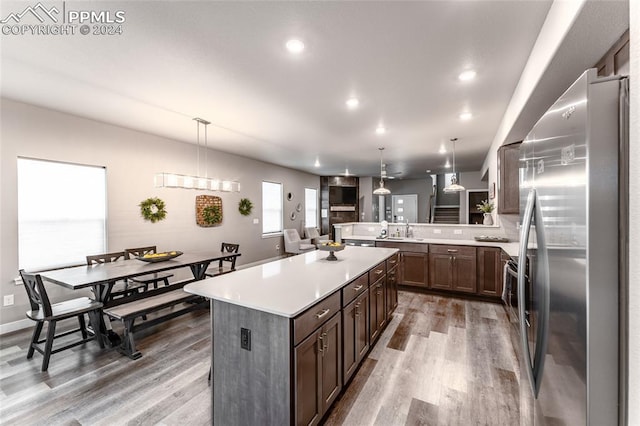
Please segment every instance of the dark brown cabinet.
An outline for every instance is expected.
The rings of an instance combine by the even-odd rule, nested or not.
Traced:
[[[477,269],[478,295],[495,296],[500,297],[502,293],[503,279],[503,267],[502,250],[499,248],[479,247],[477,250]]]
[[[400,282],[404,285],[423,287],[428,287],[428,254],[424,253],[408,252],[402,252],[401,257],[401,273]]]
[[[343,343],[343,384],[349,380],[368,351],[369,347],[369,291],[365,291],[343,309]]]
[[[620,38],[598,62],[594,66],[598,71],[598,76],[626,75],[629,74],[630,68],[630,34],[628,29]]]
[[[519,154],[520,142],[501,146],[498,150],[498,214],[519,214],[519,209],[520,198],[519,189]]]
[[[321,327],[308,337],[294,349],[296,390],[296,425],[313,425],[318,424],[322,416],[337,397],[342,388],[342,355],[341,314],[336,314]]]
[[[383,277],[370,286],[369,292],[370,298],[369,302],[370,304],[370,316],[369,327],[370,339],[371,345],[379,336],[379,335],[386,324],[387,313],[385,308],[386,284],[386,277]]]
[[[376,247],[396,248],[400,250],[399,266],[397,273],[397,284],[427,288],[429,284],[429,276],[428,271],[429,263],[429,259],[427,254],[429,250],[429,245],[422,243],[403,242],[377,241]]]
[[[461,292],[472,293],[476,293],[476,247],[465,246],[431,245],[429,252],[430,287],[434,289],[449,290]]]
[[[398,302],[398,295],[397,282],[398,266],[394,266],[387,272],[386,295],[386,311],[387,321],[390,321],[391,316],[393,312],[397,306]]]

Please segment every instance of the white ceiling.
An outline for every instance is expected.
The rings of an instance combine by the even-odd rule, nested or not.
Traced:
[[[551,3],[544,1],[307,2],[79,2],[92,9],[125,10],[124,35],[100,36],[2,36],[1,96],[195,144],[196,132],[193,116],[210,120],[208,145],[217,149],[321,175],[342,174],[347,167],[351,174],[365,176],[379,173],[379,146],[384,146],[389,173],[401,177],[425,176],[425,170],[442,171],[447,157],[437,152],[452,137],[458,137],[456,163],[459,170],[480,170]],[[307,49],[295,58],[283,46],[291,37],[303,39]],[[1,17],[24,8],[25,3],[2,2]],[[469,67],[478,71],[473,82],[461,83],[456,76]],[[344,104],[350,94],[360,98],[360,108],[351,112]],[[457,117],[463,111],[471,111],[475,118],[463,122]],[[388,132],[381,137],[374,132],[379,122],[385,125]],[[313,167],[317,157],[322,167]]]

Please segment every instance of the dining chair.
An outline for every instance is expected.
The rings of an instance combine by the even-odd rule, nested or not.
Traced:
[[[57,303],[51,304],[44,285],[40,275],[28,274],[23,270],[19,270],[20,274],[29,298],[31,310],[26,312],[27,317],[36,322],[36,324],[28,350],[27,359],[32,359],[35,350],[43,355],[41,371],[47,371],[51,355],[59,352],[85,343],[92,340],[97,340],[100,348],[104,348],[104,344],[99,332],[94,332],[88,329],[85,321],[84,314],[88,314],[90,324],[93,330],[99,329],[101,311],[103,304],[87,297],[81,297]],[[79,328],[64,332],[57,335],[55,333],[57,322],[74,317],[78,318]],[[58,338],[78,332],[82,333],[82,339],[65,345],[53,350],[53,341]],[[47,334],[45,339],[39,339],[45,322],[47,325]],[[39,346],[44,342],[44,349]]]
[[[295,229],[284,229],[284,236],[285,252],[291,254],[298,254],[306,252],[315,250],[316,246],[312,244],[309,239],[301,239],[297,230]]]
[[[131,278],[129,280],[133,282],[142,284],[147,292],[149,285],[153,285],[154,289],[158,289],[158,283],[162,282],[165,286],[169,286],[169,278],[174,276],[173,274],[165,272],[159,272]],[[141,257],[147,254],[154,254],[158,252],[156,246],[147,246],[149,247],[144,247],[125,249],[124,253],[127,260],[132,257]]]
[[[209,277],[212,277],[232,272],[236,270],[235,266],[236,264],[237,256],[229,256],[231,257],[220,258],[217,268],[210,268],[207,270],[213,272],[207,272],[205,275]],[[221,252],[226,253],[238,253],[239,249],[239,244],[221,242]]]
[[[145,284],[141,283],[131,283],[126,280],[115,282],[111,290],[109,298],[112,299],[127,296],[137,293],[141,291],[145,291]],[[114,262],[127,259],[124,251],[116,252],[93,255],[86,256],[86,261],[89,266],[97,264],[101,264]]]

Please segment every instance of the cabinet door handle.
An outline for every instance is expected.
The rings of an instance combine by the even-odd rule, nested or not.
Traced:
[[[315,314],[317,319],[320,319],[325,316],[331,311],[329,310],[331,309],[327,308],[322,311]]]
[[[377,275],[379,275],[383,273],[383,270],[376,270],[375,273]]]
[[[355,316],[358,317],[360,313],[359,309],[360,307],[360,302],[359,302],[355,304]]]
[[[390,264],[394,264],[398,261],[396,260],[392,260],[391,259]]]
[[[359,285],[353,288],[353,290],[357,292],[358,291],[362,289],[363,287],[363,285]]]
[[[324,344],[323,351],[323,356],[324,354],[324,350],[325,352],[328,348],[328,338],[326,341],[325,339],[327,335],[327,332],[323,332],[325,333],[322,333],[322,340]]]
[[[324,334],[320,334],[318,338],[319,348],[318,346],[318,350],[323,356],[324,354]]]
[[[447,252],[450,253],[456,253],[459,251],[456,249],[448,249]]]

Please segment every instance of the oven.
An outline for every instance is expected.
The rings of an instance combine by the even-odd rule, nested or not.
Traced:
[[[504,286],[503,299],[510,322],[518,327],[520,322],[518,306],[519,302],[518,297],[518,257],[512,257],[505,263],[504,280]],[[525,296],[527,300],[525,300],[525,321],[529,324],[529,315],[531,299],[531,292],[529,274],[529,260],[528,258],[526,264],[527,270],[525,273]]]

